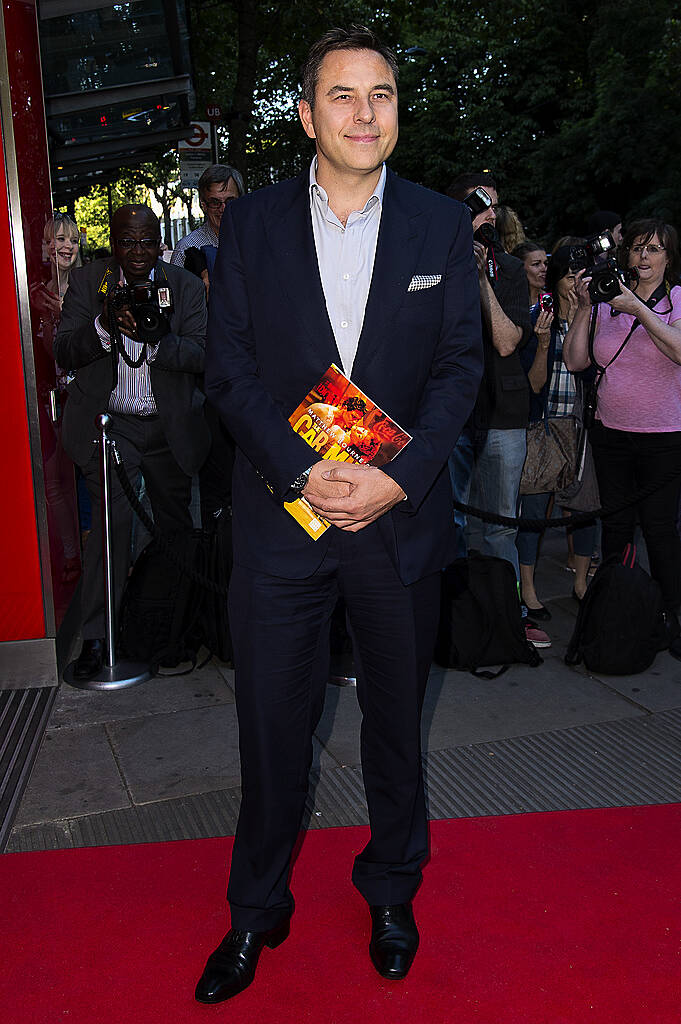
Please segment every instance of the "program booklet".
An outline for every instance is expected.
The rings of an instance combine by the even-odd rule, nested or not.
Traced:
[[[288,419],[294,431],[303,437],[320,459],[365,464],[380,467],[392,460],[413,438],[358,388],[336,365],[332,364]],[[317,514],[305,498],[283,504],[286,509],[315,541],[332,525]]]

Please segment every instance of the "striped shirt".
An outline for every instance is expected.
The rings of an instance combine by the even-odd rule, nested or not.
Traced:
[[[171,264],[184,267],[185,263],[185,250],[190,247],[194,247],[200,250],[207,245],[218,247],[218,238],[208,221],[203,224],[178,241],[170,260]]]
[[[109,400],[108,411],[145,417],[158,414],[150,378],[149,363],[155,359],[160,342],[152,346],[147,345],[147,355],[140,367],[131,367],[118,355],[118,380]],[[121,334],[122,343],[128,356],[135,361],[140,357],[143,345],[124,334]],[[103,348],[107,352],[111,352],[111,341],[109,331],[102,325],[99,314],[93,322]],[[154,275],[153,268],[150,277],[153,281]],[[123,283],[123,276],[121,271],[121,283]]]
[[[351,212],[344,227],[330,207],[327,193],[316,181],[316,156],[311,162],[309,183],[312,225],[319,270],[328,314],[334,334],[344,373],[350,377],[360,337],[373,271],[386,178],[386,169],[384,164],[374,192],[361,211]]]

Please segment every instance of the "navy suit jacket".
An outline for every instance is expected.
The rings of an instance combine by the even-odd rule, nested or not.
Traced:
[[[219,249],[211,287],[206,362],[206,391],[238,445],[233,481],[234,561],[281,578],[305,578],[319,568],[334,528],[314,542],[283,507],[283,497],[293,480],[316,460],[308,444],[290,428],[288,417],[332,362],[342,365],[327,312],[316,256],[310,210],[308,173],[249,195],[227,206],[222,220]],[[446,461],[474,404],[483,370],[478,277],[473,257],[471,217],[464,205],[403,180],[388,171],[372,279],[352,375],[353,382],[414,437],[384,470],[402,486],[408,498],[378,520],[378,528],[405,585],[438,570],[452,558],[452,496]],[[441,278],[432,287],[409,291],[410,282],[417,274]]]

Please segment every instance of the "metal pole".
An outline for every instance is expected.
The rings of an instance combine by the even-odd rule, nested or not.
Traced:
[[[100,450],[100,471],[102,486],[102,545],[105,597],[105,645],[104,664],[99,675],[85,680],[75,679],[73,673],[75,662],[70,663],[64,671],[64,681],[75,687],[88,690],[104,690],[124,688],[151,679],[150,667],[141,662],[121,661],[117,662],[115,649],[116,629],[111,507],[112,503],[111,482],[111,459],[110,454],[113,443],[106,433],[111,423],[111,417],[105,413],[96,417],[96,425],[101,433]]]
[[[106,413],[97,417],[96,423],[101,432],[101,452],[100,459],[102,487],[102,546],[105,594],[105,665],[109,668],[115,666],[115,628],[114,583],[111,519],[111,483],[110,440],[106,431],[111,423],[111,417]]]

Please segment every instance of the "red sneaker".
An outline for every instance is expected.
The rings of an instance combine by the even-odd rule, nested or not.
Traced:
[[[550,647],[552,643],[548,634],[538,627],[535,623],[528,619],[525,619],[525,631],[526,639],[536,648],[546,648]]]

